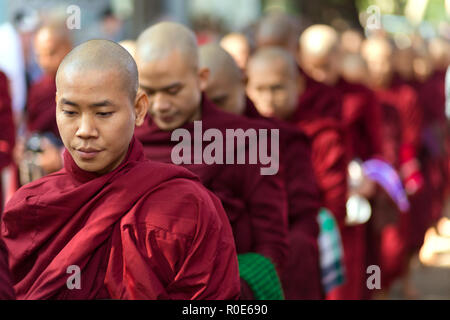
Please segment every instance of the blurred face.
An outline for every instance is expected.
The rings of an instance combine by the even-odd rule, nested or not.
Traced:
[[[100,72],[96,70],[84,72],[75,72],[58,75],[56,100],[57,104],[56,117],[59,131],[64,144],[77,165],[83,170],[100,174],[105,174],[115,169],[125,158],[136,125],[142,124],[148,104],[146,94],[138,94],[134,102],[130,99],[130,94],[125,87],[118,72],[113,70]]]
[[[366,61],[369,72],[370,77],[370,81],[373,85],[377,86],[381,86],[389,82],[393,71],[392,60],[391,54],[390,54],[388,49],[383,45],[374,44],[366,47],[363,51],[363,56]]]
[[[339,73],[338,66],[338,55],[336,51],[334,51],[323,57],[318,57],[304,53],[302,56],[302,65],[305,71],[314,79],[319,82],[324,83],[329,85],[333,85],[337,82]]]
[[[55,75],[59,65],[65,56],[71,49],[71,47],[68,42],[58,41],[55,36],[51,35],[51,33],[45,31],[38,34],[35,41],[35,49],[38,63],[42,69],[45,74]]]
[[[238,115],[243,114],[245,107],[245,87],[243,82],[237,83],[232,83],[225,81],[222,77],[218,76],[219,79],[211,79],[208,84],[205,90],[205,93],[210,100],[217,106],[223,110],[231,113],[238,114]]]
[[[269,63],[259,62],[249,66],[248,77],[247,92],[250,98],[254,103],[259,113],[267,117],[276,117],[280,119],[288,119],[296,109],[300,92],[300,88],[298,84],[298,79],[294,79],[292,75],[287,71],[284,62],[280,61],[272,61]]]
[[[149,107],[148,112],[157,126],[162,130],[166,131],[173,130],[182,126],[186,123],[201,119],[201,91],[205,89],[208,77],[208,70],[203,69],[199,71],[194,69],[183,57],[180,53],[175,51],[166,57],[160,60],[149,62],[142,62],[138,60],[140,89],[147,94],[149,101]]]

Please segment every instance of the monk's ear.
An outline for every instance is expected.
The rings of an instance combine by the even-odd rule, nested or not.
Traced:
[[[146,94],[142,90],[138,90],[135,100],[135,111],[136,115],[135,124],[137,126],[141,126],[143,123],[148,110],[149,104],[148,98]]]
[[[210,70],[207,68],[200,68],[198,72],[198,76],[200,84],[200,90],[202,91],[206,90],[207,87],[210,74]]]

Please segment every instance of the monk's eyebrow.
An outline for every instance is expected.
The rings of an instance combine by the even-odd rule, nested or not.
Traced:
[[[74,102],[68,100],[64,98],[63,98],[60,100],[60,104],[74,106],[74,107],[78,107],[78,104]]]
[[[100,107],[111,106],[115,106],[115,104],[109,100],[104,100],[102,101],[101,101],[91,104],[90,107]]]
[[[178,82],[171,84],[167,86],[159,88],[154,88],[148,87],[141,85],[140,86],[141,89],[145,91],[149,91],[153,92],[164,91],[170,90],[170,89],[182,86],[182,84],[181,82]]]

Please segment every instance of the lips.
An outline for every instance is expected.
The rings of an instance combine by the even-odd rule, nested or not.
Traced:
[[[89,160],[95,158],[102,150],[91,148],[78,148],[80,149],[76,149],[76,151],[79,157],[84,160]]]

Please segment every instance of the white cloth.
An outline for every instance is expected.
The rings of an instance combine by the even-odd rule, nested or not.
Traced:
[[[446,73],[445,86],[446,102],[446,106],[445,111],[447,119],[450,119],[450,66],[449,66]]]

